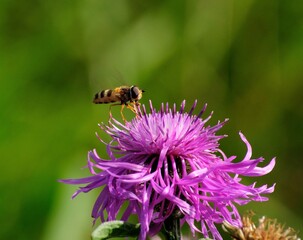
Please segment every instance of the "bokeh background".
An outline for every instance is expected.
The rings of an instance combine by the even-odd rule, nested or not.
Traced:
[[[303,230],[303,106],[303,5],[301,1],[263,0],[233,0],[145,1],[99,0],[49,1],[39,0],[17,1],[2,0],[0,4],[0,149],[1,156],[0,207],[0,239],[36,239],[49,240],[72,239],[90,239],[92,224],[90,214],[97,192],[79,195],[75,200],[69,200],[76,187],[60,184],[56,179],[87,176],[88,172],[85,168],[87,151],[96,147],[105,158],[105,148],[95,137],[96,130],[101,134],[97,124],[108,119],[108,106],[91,104],[93,95],[100,90],[127,84],[135,84],[146,90],[142,103],[148,104],[148,100],[152,99],[155,106],[159,106],[161,102],[179,103],[185,98],[189,106],[195,99],[199,99],[199,107],[208,102],[207,114],[214,110],[212,123],[229,118],[229,123],[219,132],[230,136],[220,142],[225,154],[243,157],[246,150],[238,135],[240,129],[252,144],[254,157],[264,156],[267,164],[272,157],[277,157],[277,163],[273,173],[256,180],[260,183],[276,184],[276,190],[270,197],[270,201],[265,203],[253,203],[242,209],[253,209],[259,216],[266,215],[298,230]],[[112,111],[119,118],[119,107]],[[132,113],[125,111],[126,118],[133,117]]]

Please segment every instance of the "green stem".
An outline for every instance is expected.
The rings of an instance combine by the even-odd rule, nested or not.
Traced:
[[[162,232],[164,235],[166,240],[181,240],[181,235],[180,222],[180,218],[176,217],[173,213],[171,216],[164,221],[164,226],[163,224]]]

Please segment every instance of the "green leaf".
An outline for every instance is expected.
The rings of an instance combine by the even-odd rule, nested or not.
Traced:
[[[110,222],[105,222],[99,225],[92,233],[92,240],[103,240],[116,237],[136,237],[139,235],[140,229],[140,224],[133,224],[121,221],[108,221]]]

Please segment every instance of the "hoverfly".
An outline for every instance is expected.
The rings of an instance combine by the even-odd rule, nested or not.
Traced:
[[[111,115],[111,107],[117,105],[122,105],[121,110],[121,115],[124,121],[126,121],[123,114],[124,105],[128,108],[136,114],[137,114],[137,106],[141,104],[138,102],[142,97],[142,93],[145,92],[145,91],[138,88],[138,87],[134,85],[132,86],[121,86],[114,89],[110,89],[104,90],[95,94],[94,98],[93,103],[98,104],[116,103],[117,104],[112,104],[110,107],[110,117]]]

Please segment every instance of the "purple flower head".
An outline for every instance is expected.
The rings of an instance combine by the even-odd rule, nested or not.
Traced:
[[[150,101],[150,113],[147,112],[144,106],[140,109],[137,117],[131,121],[123,124],[112,118],[109,125],[101,124],[100,126],[112,139],[109,143],[101,142],[106,143],[109,160],[100,158],[95,150],[88,152],[88,167],[92,175],[88,178],[61,180],[65,183],[72,184],[87,184],[77,191],[73,197],[82,192],[88,192],[96,188],[102,189],[92,210],[92,217],[104,221],[116,220],[117,215],[123,204],[127,206],[122,216],[122,220],[126,221],[132,213],[137,215],[142,228],[139,239],[146,239],[146,235],[155,235],[161,228],[165,220],[173,214],[177,214],[182,224],[188,223],[193,235],[199,231],[206,237],[210,236],[216,239],[222,239],[215,225],[226,221],[235,226],[242,227],[242,222],[235,204],[244,205],[251,201],[264,201],[268,199],[262,195],[274,192],[274,186],[270,187],[266,185],[259,187],[254,184],[247,186],[241,183],[241,176],[249,176],[253,177],[265,175],[273,169],[275,162],[274,158],[266,167],[258,167],[263,158],[251,159],[252,151],[250,144],[241,132],[240,137],[248,149],[246,155],[242,161],[234,161],[236,156],[227,157],[219,147],[218,141],[226,136],[216,134],[228,120],[221,122],[214,126],[207,126],[206,123],[212,116],[202,119],[201,117],[206,108],[206,104],[198,115],[193,114],[197,102],[196,100],[189,113],[185,112],[185,100],[178,111],[175,104],[172,109],[167,105],[162,104],[160,111],[156,111]],[[106,211],[107,219],[103,216]]]

